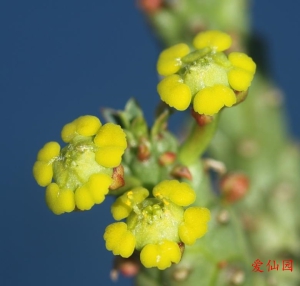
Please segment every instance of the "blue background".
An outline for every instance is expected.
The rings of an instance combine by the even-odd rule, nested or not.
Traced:
[[[0,5],[0,44],[1,158],[0,164],[1,168],[0,217],[1,224],[0,247],[0,285],[73,285],[131,285],[131,281],[122,278],[116,283],[109,281],[109,273],[112,262],[112,255],[105,249],[102,237],[106,225],[112,221],[108,203],[95,207],[91,211],[78,214],[55,216],[47,208],[44,203],[44,189],[37,185],[32,176],[32,168],[37,152],[47,141],[58,140],[62,125],[83,114],[99,115],[100,107],[108,106],[121,109],[129,97],[137,97],[145,111],[147,119],[151,121],[152,111],[158,100],[156,93],[157,78],[155,64],[159,50],[141,14],[133,1],[81,1],[1,0]],[[300,137],[299,114],[299,67],[300,63],[299,40],[300,23],[299,16],[300,1],[282,0],[256,0],[253,6],[253,29],[265,37],[270,47],[269,59],[273,77],[281,88],[286,92],[286,103],[291,125],[291,130],[296,137]]]

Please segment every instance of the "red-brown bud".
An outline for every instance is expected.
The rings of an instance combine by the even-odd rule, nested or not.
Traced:
[[[188,168],[187,167],[182,165],[177,165],[179,166],[175,166],[171,172],[171,175],[174,177],[178,179],[185,178],[185,179],[192,180],[192,175]]]
[[[183,242],[179,242],[178,244],[181,254],[181,258],[183,256],[185,249],[185,244]]]
[[[226,267],[227,267],[228,263],[226,260],[221,260],[223,261],[219,261],[217,264],[217,267],[220,269],[222,269]]]
[[[139,0],[138,3],[138,7],[139,5],[140,9],[147,13],[153,13],[157,11],[161,8],[163,0]]]
[[[245,196],[249,189],[249,181],[248,177],[244,174],[240,173],[233,173],[225,175],[221,180],[220,183],[221,194],[226,202],[233,203],[241,199]]]
[[[234,90],[237,100],[235,104],[236,105],[242,102],[246,99],[248,94],[248,90],[244,91],[238,91]]]
[[[132,255],[132,256],[128,258],[124,258],[120,256],[116,256],[114,262],[114,267],[110,274],[111,279],[115,282],[118,278],[119,273],[128,278],[129,278],[133,277],[137,275],[140,269],[140,264],[135,254]]]
[[[138,144],[138,149],[137,156],[139,160],[139,161],[143,161],[147,160],[150,156],[151,155],[150,150],[150,143],[145,139],[141,139],[141,141],[139,145]]]
[[[113,167],[113,171],[112,178],[113,180],[109,188],[111,190],[115,190],[125,185],[124,174],[124,169],[122,165],[120,165],[114,168]]]
[[[173,152],[166,152],[164,153],[160,156],[158,160],[159,160],[159,164],[163,166],[169,165],[173,163],[176,159],[176,154]]]
[[[195,111],[193,110],[195,109],[191,109],[191,114],[194,119],[195,119],[196,123],[200,126],[204,126],[211,123],[214,119],[214,117],[208,115],[200,114]]]

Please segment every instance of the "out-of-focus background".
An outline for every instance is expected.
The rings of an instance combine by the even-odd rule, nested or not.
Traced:
[[[159,48],[134,1],[69,1],[5,0],[0,2],[0,61],[1,143],[0,218],[1,225],[0,244],[0,285],[41,285],[45,286],[78,285],[131,285],[131,281],[122,278],[116,283],[109,280],[109,273],[114,257],[105,249],[102,236],[106,225],[112,222],[108,203],[96,206],[90,211],[56,216],[47,209],[44,202],[44,189],[38,186],[32,176],[32,166],[36,158],[37,151],[48,141],[54,140],[59,141],[60,131],[63,125],[81,115],[88,114],[98,115],[101,107],[113,107],[121,110],[129,97],[137,97],[150,123],[154,108],[158,100],[156,89],[157,78],[155,66]],[[287,109],[293,136],[300,137],[299,111],[300,21],[299,14],[300,2],[291,0],[283,1],[255,0],[253,4],[253,29],[268,41],[270,67],[274,79],[285,92]]]

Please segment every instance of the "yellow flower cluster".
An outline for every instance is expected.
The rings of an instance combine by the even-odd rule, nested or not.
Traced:
[[[86,115],[78,118],[72,122],[65,125],[62,130],[61,135],[64,142],[69,144],[61,150],[58,142],[48,142],[38,153],[37,160],[34,165],[33,170],[33,174],[37,182],[41,186],[46,187],[46,202],[49,208],[56,214],[61,214],[65,212],[71,212],[76,208],[80,210],[89,210],[94,204],[98,204],[102,202],[109,190],[112,180],[111,176],[114,168],[120,165],[122,156],[127,146],[125,134],[119,125],[108,123],[102,126],[100,120],[94,116]]]
[[[236,98],[235,91],[246,91],[249,87],[254,76],[256,66],[252,59],[243,53],[235,52],[230,53],[228,57],[222,52],[231,47],[232,41],[230,35],[217,31],[200,32],[194,39],[193,44],[196,50],[191,52],[186,44],[178,44],[163,51],[160,55],[157,64],[158,73],[164,77],[157,87],[161,100],[178,110],[186,110],[193,101],[193,109],[199,114],[212,115],[216,114],[225,106],[230,107],[236,103]]]
[[[196,197],[193,189],[186,183],[181,183],[175,180],[165,180],[155,186],[152,193],[154,196],[149,198],[149,192],[145,188],[139,187],[133,189],[125,193],[116,200],[111,209],[113,216],[117,220],[127,218],[126,223],[122,222],[117,222],[110,225],[106,228],[104,236],[106,243],[106,248],[114,253],[128,258],[133,253],[134,249],[141,251],[140,256],[140,260],[145,267],[156,267],[161,270],[168,268],[173,263],[178,263],[181,258],[181,252],[178,243],[182,242],[189,245],[193,244],[197,238],[199,238],[205,234],[207,230],[207,225],[210,215],[209,210],[205,208],[191,207],[184,210],[182,206],[187,206],[193,203]]]

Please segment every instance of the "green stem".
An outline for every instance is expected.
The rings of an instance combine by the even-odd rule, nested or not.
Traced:
[[[197,161],[201,155],[205,152],[214,135],[217,128],[218,123],[219,119],[219,113],[214,118],[212,122],[202,126],[198,125],[194,120],[191,131],[187,139],[183,143],[180,147],[179,152],[179,159],[182,164],[186,165],[190,165]]]

